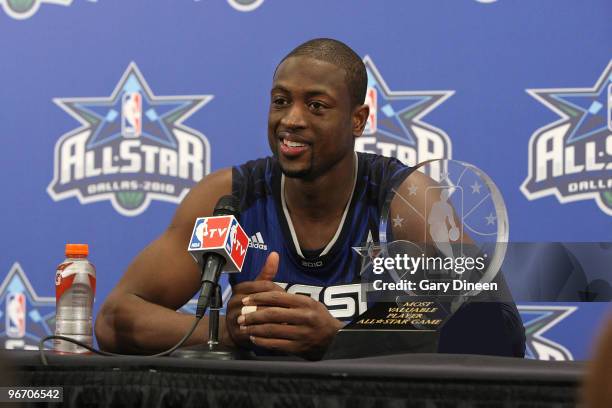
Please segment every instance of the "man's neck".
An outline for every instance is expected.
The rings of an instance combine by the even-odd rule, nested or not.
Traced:
[[[323,175],[313,180],[306,180],[286,177],[284,193],[288,209],[294,217],[302,217],[314,221],[323,221],[339,217],[343,212],[351,195],[354,183],[356,155],[352,153]]]

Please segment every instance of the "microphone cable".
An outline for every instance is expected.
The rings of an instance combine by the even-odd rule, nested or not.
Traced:
[[[44,343],[54,339],[66,341],[84,348],[98,355],[116,357],[133,357],[136,355],[115,353],[98,350],[86,344],[74,339],[65,336],[55,335],[50,335],[42,338],[39,342],[39,353],[41,362],[44,366],[48,366],[48,361],[45,352]],[[199,316],[197,316],[189,331],[185,334],[181,340],[172,347],[162,352],[150,355],[138,355],[141,357],[159,357],[168,356],[184,344],[188,338],[192,335],[201,319],[202,319],[208,306],[207,303],[203,310],[200,310]],[[204,284],[202,284],[201,291],[203,288]]]

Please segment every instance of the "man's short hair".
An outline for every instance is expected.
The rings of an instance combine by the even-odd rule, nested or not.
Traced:
[[[363,104],[364,102],[367,89],[367,74],[365,66],[361,58],[348,46],[342,42],[334,39],[326,38],[316,38],[308,41],[298,46],[294,49],[282,59],[279,65],[287,59],[296,56],[306,56],[333,64],[345,71],[346,82],[350,95],[352,107]]]

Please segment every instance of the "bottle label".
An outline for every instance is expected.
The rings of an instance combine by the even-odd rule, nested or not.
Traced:
[[[67,262],[59,265],[57,268],[55,279],[55,284],[56,286],[60,285],[62,278],[62,273],[68,266],[72,265],[72,262]]]
[[[92,290],[92,294],[94,294],[95,296],[96,290],[96,277],[89,274],[88,277],[90,282],[90,286]]]
[[[64,292],[69,289],[72,285],[76,274],[72,274],[66,277],[62,277],[59,270],[56,275],[56,302],[59,302]],[[59,281],[58,279],[59,276]]]
[[[78,268],[79,264],[75,264],[72,262],[68,262],[58,265],[55,277],[56,293],[56,301],[59,301],[62,296],[73,284],[77,274],[86,273],[87,275],[89,285],[93,294],[95,294],[96,284],[95,270],[93,264],[89,263],[90,267],[84,268]],[[74,268],[67,268],[74,264]],[[78,280],[83,283],[82,279]]]

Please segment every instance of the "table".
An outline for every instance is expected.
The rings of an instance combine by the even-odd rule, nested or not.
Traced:
[[[43,366],[36,351],[1,351],[0,360],[12,366],[15,385],[64,386],[64,406],[71,407],[292,407],[412,407],[435,408],[460,406],[497,407],[575,407],[576,393],[585,368],[583,362],[549,362],[510,358],[471,355],[415,354],[392,355],[346,360],[326,360],[317,362],[291,361],[281,359],[225,361],[180,359],[171,357],[155,358],[134,356],[124,357],[105,357],[90,355],[49,355],[49,366]],[[460,405],[455,401],[463,401],[468,405]]]

